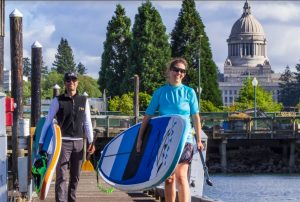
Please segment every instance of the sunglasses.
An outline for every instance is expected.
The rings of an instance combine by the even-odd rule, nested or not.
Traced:
[[[171,66],[171,71],[177,72],[178,73],[179,72],[183,74],[187,73],[186,72],[186,70],[175,66],[173,66],[172,68]]]
[[[71,81],[76,82],[77,80],[77,78],[69,78],[65,80],[65,82],[70,83]]]

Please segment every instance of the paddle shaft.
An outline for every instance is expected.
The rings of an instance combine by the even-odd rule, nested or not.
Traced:
[[[199,148],[198,150],[198,146],[196,144],[197,148],[197,149],[199,153],[200,157],[203,167],[204,173],[206,177],[206,181],[207,185],[212,186],[212,181],[210,179],[208,171],[208,168],[206,164],[204,158],[203,153]],[[197,143],[197,139],[195,135],[195,137]]]

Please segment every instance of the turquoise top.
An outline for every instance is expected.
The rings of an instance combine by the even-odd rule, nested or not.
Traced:
[[[146,111],[147,115],[153,116],[158,109],[160,115],[166,115],[175,114],[180,115],[187,120],[189,124],[187,127],[191,130],[191,121],[190,116],[199,113],[199,108],[197,99],[195,91],[191,88],[187,86],[182,84],[178,86],[173,86],[169,84],[166,84],[155,91],[153,95],[150,103]],[[187,138],[187,142],[192,143],[194,142],[193,136],[190,132]]]

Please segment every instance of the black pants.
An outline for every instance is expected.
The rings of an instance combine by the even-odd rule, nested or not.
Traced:
[[[83,140],[63,140],[62,145],[60,157],[56,169],[55,195],[56,202],[71,202],[76,201],[76,193],[77,187],[79,180],[82,162],[83,156]],[[69,186],[67,187],[68,166],[70,162],[70,167]]]

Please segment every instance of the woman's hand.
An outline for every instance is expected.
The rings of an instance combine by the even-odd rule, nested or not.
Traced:
[[[201,151],[204,150],[204,146],[201,140],[199,141],[197,141],[197,149]]]

